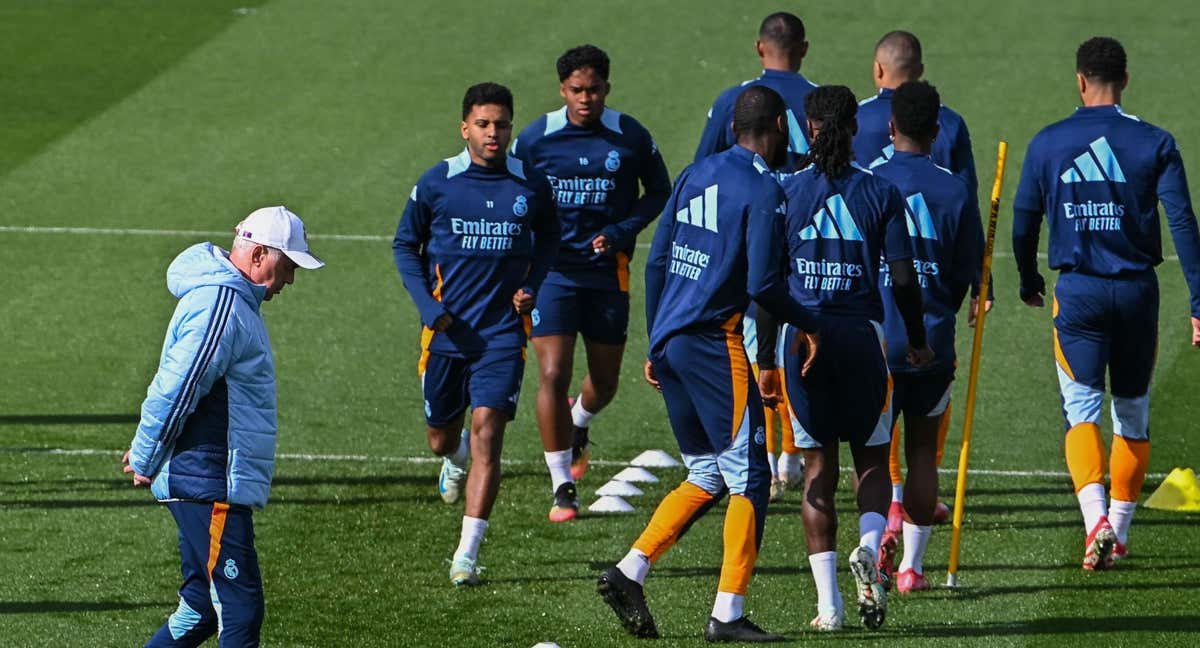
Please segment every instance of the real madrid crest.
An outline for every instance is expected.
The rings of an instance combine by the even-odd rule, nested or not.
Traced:
[[[527,197],[523,195],[518,195],[515,200],[512,209],[514,216],[523,217],[528,211]]]
[[[604,166],[607,171],[611,172],[615,172],[620,168],[621,162],[619,153],[615,150],[610,150],[607,155]]]

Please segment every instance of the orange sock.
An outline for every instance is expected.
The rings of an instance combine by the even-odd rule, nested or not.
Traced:
[[[777,405],[779,416],[782,441],[782,449],[784,453],[791,454],[797,454],[800,450],[794,445],[794,430],[792,425],[789,402],[787,397],[786,382],[782,368],[778,369],[781,379],[781,402]]]
[[[904,484],[904,475],[901,467],[900,456],[901,438],[899,420],[893,421],[893,423],[888,465],[892,484],[894,486],[898,486]]]
[[[755,509],[750,500],[743,495],[732,495],[730,499],[725,518],[723,534],[724,552],[718,591],[745,595],[757,558],[757,538]]]
[[[950,424],[951,414],[951,406],[948,404],[943,414],[939,425],[936,454],[936,464],[939,468],[943,460],[945,444]]]
[[[1112,499],[1128,502],[1137,502],[1146,475],[1150,450],[1149,440],[1130,440],[1114,434],[1110,460],[1111,472],[1111,486],[1110,490]]]
[[[1100,432],[1099,426],[1093,423],[1082,423],[1071,428],[1066,435],[1065,450],[1067,466],[1072,478],[1076,492],[1091,483],[1103,484],[1106,470],[1106,458]]]
[[[646,527],[633,546],[647,556],[651,564],[655,563],[678,539],[690,526],[692,522],[704,514],[716,501],[712,495],[692,483],[685,481],[663,498]]]

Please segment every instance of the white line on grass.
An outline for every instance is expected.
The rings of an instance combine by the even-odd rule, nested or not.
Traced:
[[[363,463],[371,462],[424,464],[431,463],[440,463],[443,459],[433,456],[421,456],[413,457],[378,455],[343,454],[281,453],[276,457],[285,460],[308,461],[345,461]],[[968,474],[990,476],[1028,478],[1070,478],[1070,473],[1062,471],[985,469],[970,469]],[[99,449],[25,448],[16,451],[20,453],[57,455],[62,456],[120,456],[123,451]],[[503,463],[515,465],[544,465],[542,461],[522,459],[504,459]],[[609,460],[592,460],[590,464],[601,466],[626,466],[628,462]],[[1167,477],[1166,473],[1148,473],[1146,477],[1152,479],[1161,479]],[[939,473],[952,475],[957,473],[956,469],[940,468]],[[850,467],[843,467],[842,471],[849,471]]]
[[[21,226],[0,226],[0,233],[37,234],[100,235],[127,236],[175,236],[198,237],[227,237],[233,231],[180,230],[166,229],[133,229],[111,228],[67,227]],[[392,241],[393,237],[381,235],[361,234],[314,234],[309,234],[309,238],[317,240],[380,242]],[[1012,253],[997,251],[993,253],[996,258],[1012,258]],[[650,247],[648,243],[642,242],[637,244],[638,249],[646,249]],[[1178,261],[1178,256],[1170,255],[1163,258],[1167,261]],[[1038,258],[1045,260],[1047,255],[1039,252]]]

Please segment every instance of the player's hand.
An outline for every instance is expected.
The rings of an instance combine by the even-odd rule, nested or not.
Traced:
[[[513,298],[513,304],[515,309],[518,314],[523,315],[529,314],[533,310],[535,303],[535,296],[520,288]]]
[[[978,318],[978,297],[973,297],[970,302],[968,314],[968,324],[970,327],[974,327]],[[984,306],[986,312],[990,313],[994,305],[994,300],[987,299]]]
[[[807,333],[801,330],[797,334],[791,347],[791,353],[798,355],[802,348],[806,349],[806,354],[804,363],[801,369],[801,376],[806,377],[814,362],[818,354],[820,343],[820,337],[818,332]]]
[[[771,368],[773,369],[760,369],[758,377],[758,384],[762,400],[765,407],[774,408],[782,401],[780,373],[780,369]]]
[[[1044,278],[1038,273],[1034,273],[1033,276],[1022,280],[1019,290],[1021,300],[1027,305],[1031,307],[1044,307],[1044,297],[1046,290]]]
[[[915,368],[919,368],[929,364],[934,359],[934,353],[927,344],[920,348],[908,347],[906,357],[908,364]]]
[[[127,450],[124,454],[122,459],[123,469],[123,473],[133,475],[133,485],[136,487],[148,487],[151,483],[150,479],[144,476],[135,473],[133,468],[130,464],[129,459],[131,451]]]
[[[611,249],[611,244],[607,237],[603,234],[601,234],[592,239],[592,244],[593,252],[598,255],[607,254]]]
[[[444,332],[449,329],[453,322],[453,317],[447,313],[444,313],[437,318],[433,323],[432,330],[436,332]]]
[[[1192,333],[1192,345],[1195,347],[1200,347],[1200,318],[1195,317],[1191,317]]]
[[[657,390],[661,392],[661,386],[655,375],[651,361],[647,360],[644,366],[644,378],[646,382]]]

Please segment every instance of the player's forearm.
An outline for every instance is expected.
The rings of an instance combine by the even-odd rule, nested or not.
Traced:
[[[923,348],[926,344],[926,332],[923,319],[923,304],[921,290],[911,259],[903,259],[889,262],[889,270],[892,280],[892,291],[894,299],[905,325],[907,335],[910,345],[914,348]]]
[[[756,310],[755,319],[757,338],[757,355],[756,360],[760,371],[774,369],[776,368],[776,350],[778,342],[779,328],[779,322],[761,303]]]
[[[548,273],[553,267],[561,240],[561,231],[556,228],[549,228],[535,233],[532,259],[529,272],[524,287],[533,294],[537,293]]]
[[[406,242],[396,241],[394,245],[394,260],[404,286],[417,308],[423,325],[427,327],[432,327],[434,322],[446,312],[441,303],[434,298],[426,270],[419,251]]]
[[[1035,279],[1038,274],[1037,259],[1037,253],[1041,221],[1040,214],[1032,210],[1014,209],[1013,240],[1013,251],[1019,273],[1022,283],[1027,283]]]
[[[1186,215],[1178,214],[1169,218],[1169,227],[1182,270],[1191,296],[1191,312],[1193,317],[1200,317],[1200,234],[1195,217],[1190,213],[1190,205]]]
[[[660,299],[666,280],[668,253],[672,224],[670,216],[665,216],[660,219],[646,262],[645,277],[645,308],[647,337],[652,333]]]

